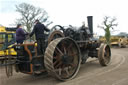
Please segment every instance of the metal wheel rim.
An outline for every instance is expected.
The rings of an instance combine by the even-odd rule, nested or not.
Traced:
[[[110,61],[110,54],[109,49],[105,46],[104,56],[105,60],[105,62],[107,65]]]
[[[111,59],[111,53],[109,45],[103,44],[101,44],[98,54],[99,61],[102,66],[107,66],[109,63]]]
[[[71,79],[75,77],[79,70],[80,66],[81,59],[80,54],[80,52],[77,45],[72,39],[66,38],[59,38],[61,39],[57,39],[53,41],[52,41],[46,50],[44,59],[45,65],[46,68],[50,75],[51,74],[53,76],[54,76],[60,80],[64,80],[63,81]],[[69,52],[68,54],[67,52],[68,56],[71,52],[72,51],[76,50],[77,53],[76,53],[74,58],[74,54],[71,58],[73,58],[73,61],[71,63],[67,63],[65,64],[63,60],[62,62],[62,57],[63,53],[65,53],[66,48],[67,49],[66,47],[64,51],[64,49],[62,50],[63,46],[60,46],[67,40],[68,42],[68,39],[71,43],[71,41],[73,42],[73,46],[72,47],[76,47],[76,49],[74,48],[71,49],[71,47]],[[54,49],[50,50],[52,51],[51,53],[49,48],[51,47],[52,45]],[[56,59],[54,59],[58,57],[59,54],[60,59],[58,58],[60,61],[59,61]],[[59,52],[60,50],[61,49],[62,52]],[[70,46],[69,44],[67,47]],[[62,66],[66,65],[65,66],[65,67]],[[54,57],[51,56],[53,55]],[[69,60],[70,62],[70,59]]]

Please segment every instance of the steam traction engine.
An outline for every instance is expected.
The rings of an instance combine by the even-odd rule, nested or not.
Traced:
[[[14,47],[17,52],[17,57],[15,65],[17,73],[18,71],[20,72],[30,74],[39,74],[45,72],[59,79],[60,80],[65,81],[74,78],[77,74],[79,70],[81,63],[85,63],[86,60],[90,57],[95,57],[99,59],[99,63],[103,66],[107,66],[109,64],[111,57],[111,52],[110,47],[106,44],[99,43],[98,40],[94,39],[93,36],[92,20],[92,16],[88,16],[88,28],[84,26],[83,26],[78,29],[73,28],[75,27],[71,27],[65,28],[59,25],[54,26],[51,30],[53,32],[51,32],[47,35],[46,36],[45,43],[44,54],[40,56],[37,56],[37,52],[36,45],[34,44],[28,44],[14,45]]]

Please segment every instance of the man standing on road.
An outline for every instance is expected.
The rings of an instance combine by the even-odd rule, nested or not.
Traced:
[[[45,43],[44,39],[45,41],[45,36],[44,31],[48,31],[46,32],[51,31],[45,27],[43,23],[42,25],[39,21],[40,20],[36,20],[35,23],[35,25],[31,33],[30,32],[30,36],[31,38],[34,33],[35,33],[36,38],[37,42],[37,49],[38,55],[40,55],[44,54],[44,50],[43,50],[45,47]]]

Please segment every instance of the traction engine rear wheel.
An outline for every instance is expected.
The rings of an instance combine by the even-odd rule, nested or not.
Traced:
[[[76,43],[72,39],[68,38],[60,38],[53,40],[48,46],[46,49],[45,53],[44,60],[45,67],[48,72],[48,73],[57,78],[60,80],[64,81],[74,78],[78,72],[80,67],[81,58],[79,49]]]
[[[99,63],[103,66],[107,66],[109,63],[111,59],[111,51],[109,45],[105,44],[101,44],[100,48],[99,49],[98,55]]]

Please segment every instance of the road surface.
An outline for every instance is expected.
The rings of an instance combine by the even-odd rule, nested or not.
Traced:
[[[16,73],[14,72],[13,76],[9,78],[6,77],[5,73],[5,69],[2,67],[0,67],[0,85],[128,85],[128,48],[112,48],[112,58],[109,66],[105,67],[100,66],[100,65],[97,59],[88,59],[87,63],[86,63],[82,65],[81,66],[80,70],[77,76],[73,79],[69,81],[64,82],[60,81],[59,81],[48,75],[36,76],[36,77],[31,75],[20,73]]]

